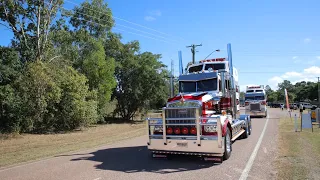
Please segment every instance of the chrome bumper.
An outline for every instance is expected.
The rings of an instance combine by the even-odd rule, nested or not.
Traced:
[[[201,145],[199,147],[195,140],[167,140],[167,144],[165,146],[162,139],[150,139],[148,147],[148,149],[155,153],[174,154],[196,155],[217,156],[222,156],[224,152],[224,143],[222,143],[222,147],[219,148],[219,144],[218,141],[210,140],[204,140],[200,141]],[[183,144],[182,143],[187,144],[183,147],[178,146],[178,144]]]
[[[264,116],[266,111],[264,109],[260,111],[255,111],[245,110],[245,114],[247,114],[253,116]]]
[[[162,113],[162,118],[147,118],[147,124],[148,142],[147,142],[149,150],[155,153],[178,154],[197,155],[201,154],[206,155],[210,154],[213,156],[222,156],[224,152],[224,146],[222,134],[222,127],[220,118],[214,117],[199,117],[200,112],[199,108],[193,107],[164,107]],[[166,127],[171,126],[178,126],[176,125],[191,126],[196,126],[197,132],[196,136],[186,136],[166,135]],[[196,112],[194,117],[178,118],[166,118],[165,109],[192,109],[195,108]],[[211,137],[205,136],[201,134],[201,130],[204,125],[217,125],[217,136]],[[150,130],[150,126],[163,126],[163,135],[155,135],[151,134]],[[184,119],[194,119],[196,123],[190,124],[179,124],[181,123],[176,124],[166,123],[167,120],[179,121]],[[210,120],[212,122],[202,123],[202,119]]]

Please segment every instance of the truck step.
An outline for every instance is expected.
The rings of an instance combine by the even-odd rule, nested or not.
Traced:
[[[244,133],[246,131],[243,129],[239,131],[240,132],[236,134],[231,140],[231,141],[235,141],[238,137]]]
[[[221,157],[204,157],[203,159],[206,161],[211,161],[217,163],[222,163],[223,162],[223,158]]]

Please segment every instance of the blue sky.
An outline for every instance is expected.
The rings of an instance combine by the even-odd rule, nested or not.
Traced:
[[[215,49],[220,49],[221,52],[212,54],[211,57],[227,57],[226,51],[227,43],[232,43],[233,61],[239,72],[239,82],[242,88],[250,84],[269,84],[272,88],[276,88],[277,83],[287,78],[293,82],[304,80],[315,81],[320,74],[320,49],[318,45],[320,41],[320,13],[319,9],[320,1],[314,0],[307,1],[285,0],[279,1],[275,0],[263,1],[241,1],[235,0],[225,1],[201,0],[197,1],[167,0],[160,1],[140,0],[108,0],[107,2],[112,10],[117,25],[113,31],[122,33],[124,42],[135,40],[140,40],[141,50],[162,54],[162,61],[169,66],[173,58],[175,65],[175,74],[178,75],[178,50],[182,52],[184,66],[191,60],[191,52],[186,46],[192,44],[203,44],[198,49],[196,56],[197,61],[204,58]],[[0,26],[1,45],[9,45],[10,32]],[[65,8],[75,7],[73,3],[80,4],[83,0],[65,0]]]

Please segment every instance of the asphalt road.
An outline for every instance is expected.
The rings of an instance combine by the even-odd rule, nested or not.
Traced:
[[[120,142],[88,151],[58,156],[50,159],[44,160],[0,170],[0,179],[5,180],[9,179],[16,180],[27,180],[42,179],[51,180],[55,179],[64,180],[92,180],[115,179],[119,180],[124,179],[136,180],[149,179],[163,179],[167,180],[172,179],[199,179],[203,180],[210,179],[260,179],[275,179],[276,171],[272,164],[277,152],[277,125],[280,116],[284,116],[286,113],[276,109],[269,108],[268,114],[268,118],[253,118],[252,122],[253,130],[251,136],[247,139],[240,139],[233,143],[233,150],[230,159],[220,164],[214,164],[210,162],[206,162],[197,158],[187,157],[177,157],[171,160],[159,159],[152,159],[149,155],[146,146],[146,136],[136,138]]]

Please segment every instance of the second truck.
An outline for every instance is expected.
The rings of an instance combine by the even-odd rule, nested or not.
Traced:
[[[147,126],[148,136],[147,145],[153,157],[166,157],[172,154],[194,155],[202,157],[206,160],[209,160],[221,162],[228,159],[231,155],[232,149],[232,142],[239,138],[248,138],[252,131],[252,128],[250,115],[240,115],[239,106],[239,88],[236,74],[232,63],[231,46],[232,45],[228,44],[228,57],[208,60],[200,61],[198,70],[189,71],[179,76],[179,94],[172,98],[168,99],[166,106],[162,110],[162,118],[147,118]],[[218,67],[214,64],[221,64],[225,65]],[[209,68],[205,67],[209,64]]]

